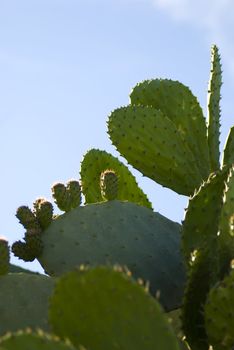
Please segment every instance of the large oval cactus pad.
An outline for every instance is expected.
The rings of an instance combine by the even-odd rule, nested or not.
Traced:
[[[127,350],[133,349],[136,350],[160,350],[164,349],[171,350],[180,350],[176,337],[173,333],[159,304],[139,285],[122,272],[111,268],[103,267],[99,267],[85,271],[73,271],[68,273],[59,280],[51,300],[49,315],[50,322],[54,332],[63,338],[70,338],[75,346],[81,342],[85,346],[89,349],[102,350],[116,349]]]
[[[59,275],[81,264],[91,265],[116,264],[127,266],[134,276],[150,282],[150,291],[154,296],[159,290],[161,301],[166,310],[170,310],[180,306],[185,280],[184,267],[180,250],[180,236],[181,226],[159,214],[153,212],[149,209],[129,202],[116,201],[91,204],[77,208],[57,218],[42,235],[44,249],[39,261],[47,273],[51,275]]]
[[[182,138],[175,124],[160,111],[152,107],[142,106],[126,106],[113,111],[108,122],[108,132],[113,143],[117,149],[132,165],[146,176],[167,187],[181,194],[188,195],[192,194],[195,188],[199,186],[202,180],[202,176],[198,168],[193,154]]]
[[[188,145],[193,154],[203,179],[207,178],[210,172],[209,148],[208,146],[206,122],[201,108],[196,97],[192,93],[190,89],[182,83],[168,79],[154,79],[144,81],[136,85],[133,89],[130,96],[131,104],[138,105],[152,106],[157,109],[162,111],[164,115],[168,117],[175,125],[181,136]]]

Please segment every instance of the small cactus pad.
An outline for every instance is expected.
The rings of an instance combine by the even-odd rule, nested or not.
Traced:
[[[30,329],[23,331],[19,331],[15,333],[10,333],[0,338],[0,349],[3,350],[76,350],[73,346],[66,341],[66,343],[59,340],[59,338],[43,332],[42,330],[36,332],[32,332]]]
[[[79,181],[75,180],[69,180],[66,185],[66,188],[70,198],[71,205],[71,209],[78,207],[80,205],[81,205],[82,198],[81,195],[81,187]]]
[[[39,198],[33,203],[35,215],[39,223],[41,228],[44,229],[48,227],[52,221],[53,215],[53,208],[52,203],[43,198]]]
[[[225,277],[225,279],[218,285],[211,289],[206,303],[204,308],[205,312],[205,321],[207,334],[211,344],[213,345],[214,349],[227,350],[233,349],[234,345],[234,270],[232,270],[229,276]]]
[[[230,165],[234,163],[234,125],[230,130],[224,149],[223,160],[223,166],[228,165]]]
[[[147,207],[152,208],[152,206],[144,192],[139,188],[135,178],[131,173],[128,168],[115,157],[105,151],[103,151],[96,149],[92,149],[86,153],[81,164],[81,170],[80,172],[82,184],[82,190],[85,196],[86,203],[95,203],[103,201],[100,186],[100,177],[101,173],[107,169],[111,169],[115,172],[118,177],[118,194],[117,199],[122,200],[127,200],[138,204]]]
[[[70,200],[69,195],[67,191],[66,186],[62,183],[55,183],[52,187],[52,195],[59,209],[66,212],[70,210]]]
[[[43,248],[43,244],[42,242],[41,235],[35,234],[29,234],[25,236],[25,237],[27,248],[35,258],[37,258],[42,254]]]
[[[38,221],[36,217],[29,207],[25,206],[21,206],[17,209],[16,216],[19,220],[26,230],[31,229],[39,230],[40,232],[40,226]]]
[[[164,349],[171,350],[179,350],[179,346],[176,338],[159,304],[148,294],[144,288],[135,282],[125,273],[109,267],[97,267],[93,269],[81,271],[72,271],[62,277],[58,282],[55,288],[55,291],[51,298],[49,313],[49,319],[54,333],[64,338],[69,338],[76,347],[80,342],[89,349],[102,350],[106,349],[137,350],[160,350]]]
[[[66,187],[64,184],[60,183],[55,183],[52,187],[52,195],[59,209],[63,211],[67,212],[75,208],[81,204],[81,187],[79,181],[75,180],[69,180],[66,185]]]
[[[205,244],[207,245],[209,241],[213,240],[217,235],[219,224],[219,219],[223,201],[223,192],[225,187],[225,183],[228,173],[227,169],[223,169],[215,174],[211,174],[207,182],[203,183],[199,190],[194,195],[189,201],[188,207],[186,210],[185,219],[183,223],[182,234],[182,245],[187,264],[189,264],[191,256],[194,250],[198,250]]]
[[[180,306],[185,282],[185,274],[183,260],[180,251],[180,225],[147,208],[133,203],[114,200],[101,203],[87,205],[79,207],[68,213],[63,214],[54,221],[47,230],[43,232],[42,238],[44,247],[43,252],[38,260],[48,274],[58,276],[81,264],[94,265],[119,264],[123,266],[127,266],[135,278],[142,278],[145,282],[149,281],[149,288],[154,297],[157,291],[165,309],[170,310]]]
[[[165,186],[181,194],[188,195],[192,194],[202,181],[202,174],[199,169],[198,164],[186,141],[181,136],[180,129],[165,115],[161,111],[149,106],[129,106],[117,109],[110,115],[108,123],[108,132],[113,143],[122,156],[123,156],[137,169],[144,175]]]
[[[135,86],[132,91],[130,97],[132,105],[138,105],[151,106],[160,111],[173,122],[183,140],[187,144],[195,159],[203,179],[207,178],[210,172],[209,152],[208,147],[206,122],[201,108],[197,100],[188,87],[177,81],[165,79],[155,79],[153,80],[147,80],[140,83]]]
[[[8,242],[5,238],[1,237],[0,238],[0,275],[4,275],[8,273],[9,267],[10,255]]]
[[[118,178],[116,174],[113,170],[105,170],[105,171],[101,173],[100,180],[101,193],[104,200],[112,200],[117,199],[118,193]]]
[[[17,241],[13,243],[11,249],[14,255],[20,259],[24,260],[26,262],[34,261],[34,260],[36,257],[33,251],[31,251],[28,245],[24,242],[20,241]]]
[[[1,317],[0,328],[0,336],[10,331],[16,331],[28,327],[35,329],[39,327],[45,330],[49,329],[47,320],[48,298],[52,291],[54,283],[54,279],[46,276],[26,273],[10,273],[4,276],[1,276],[0,281],[0,313]]]
[[[211,49],[211,65],[210,78],[208,88],[208,97],[207,101],[208,113],[208,141],[210,157],[211,167],[211,171],[215,171],[219,169],[220,166],[219,161],[220,152],[219,154],[220,117],[220,100],[221,98],[220,91],[222,83],[222,73],[221,68],[220,57],[217,46],[213,45]]]

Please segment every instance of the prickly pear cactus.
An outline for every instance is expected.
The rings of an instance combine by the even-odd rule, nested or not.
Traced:
[[[83,269],[70,272],[62,277],[58,282],[51,300],[49,315],[50,322],[52,326],[53,332],[63,338],[69,338],[76,347],[80,342],[86,347],[90,349],[100,350],[107,349],[116,349],[127,350],[131,349],[140,350],[164,349],[171,350],[179,350],[179,346],[176,338],[160,306],[147,292],[144,287],[139,285],[130,278],[129,273],[124,272],[119,268],[97,267],[93,269]]]
[[[170,310],[180,306],[185,280],[183,261],[180,252],[180,225],[171,221],[159,214],[153,212],[149,209],[129,202],[123,202],[115,200],[106,202],[81,206],[58,217],[42,235],[43,251],[38,260],[48,274],[57,276],[81,264],[95,265],[102,264],[120,264],[128,267],[135,278],[140,278],[150,283],[150,292],[154,295],[158,292],[162,303],[166,310]]]

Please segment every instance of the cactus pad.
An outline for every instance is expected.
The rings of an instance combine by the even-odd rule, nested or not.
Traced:
[[[65,343],[60,340],[56,337],[45,333],[41,330],[34,333],[29,329],[25,331],[19,331],[15,333],[10,333],[1,338],[0,339],[0,349],[3,350],[60,350],[76,350],[73,346],[67,342]]]
[[[191,254],[195,250],[199,250],[204,244],[206,245],[214,239],[217,235],[219,224],[219,220],[223,202],[223,192],[225,187],[225,183],[228,173],[228,169],[224,169],[215,174],[211,174],[207,182],[203,183],[199,190],[194,195],[189,201],[189,205],[186,211],[185,219],[183,223],[182,236],[182,242],[183,252],[186,258],[188,264],[190,260]]]
[[[183,139],[176,125],[160,111],[150,106],[130,106],[117,109],[111,114],[108,124],[108,132],[113,143],[117,149],[132,165],[146,176],[167,187],[181,194],[188,195],[192,194],[202,181],[202,177],[193,154],[188,145]]]
[[[156,292],[160,292],[160,299],[165,309],[170,310],[180,306],[185,280],[185,275],[183,263],[180,251],[180,225],[149,209],[129,202],[114,201],[106,202],[82,206],[75,209],[58,217],[42,235],[43,245],[43,252],[38,260],[49,275],[59,275],[81,264],[95,265],[102,264],[119,264],[128,267],[135,278],[141,278],[145,281],[149,281],[151,293],[155,296]]]
[[[220,122],[220,100],[221,98],[220,91],[222,83],[222,73],[221,68],[220,57],[217,46],[214,45],[211,50],[211,68],[209,84],[208,89],[208,99],[207,103],[208,111],[208,141],[210,157],[211,167],[211,171],[215,171],[219,169],[220,166],[219,161],[219,155],[220,157],[219,148]]]
[[[82,190],[85,197],[86,203],[95,203],[103,201],[100,186],[100,179],[101,173],[107,169],[111,169],[115,172],[118,177],[118,195],[117,199],[122,200],[126,200],[151,208],[152,206],[144,192],[139,188],[135,178],[131,173],[128,168],[115,157],[105,151],[103,151],[96,149],[92,149],[86,153],[81,164],[81,169],[80,173],[82,182]]]
[[[114,171],[112,170],[105,170],[105,171],[101,173],[100,180],[101,193],[104,200],[112,200],[117,199],[118,193],[118,178]]]
[[[41,228],[43,229],[47,228],[50,224],[52,220],[53,216],[53,207],[51,203],[45,199],[43,198],[38,198],[33,204],[34,208],[34,212],[37,219],[39,223]]]
[[[225,277],[225,278],[219,285],[212,288],[210,292],[204,309],[205,311],[205,320],[206,328],[209,339],[211,343],[214,347],[214,349],[227,350],[233,349],[234,345],[234,282],[234,271],[232,270],[229,276]]]
[[[226,165],[230,165],[234,163],[234,128],[233,126],[230,130],[224,149],[223,160],[223,166]]]
[[[16,216],[19,220],[26,230],[31,229],[37,230],[39,233],[41,230],[41,228],[38,221],[36,217],[29,207],[25,206],[22,206],[17,209]]]
[[[152,80],[147,80],[140,83],[135,86],[132,91],[130,97],[132,105],[138,105],[151,106],[160,111],[173,122],[184,142],[187,144],[195,159],[203,179],[207,178],[210,172],[209,157],[209,151],[208,147],[206,122],[201,108],[197,100],[188,87],[177,81],[165,79],[156,79]]]
[[[41,275],[21,273],[11,273],[0,277],[0,313],[1,317],[0,328],[0,335],[4,334],[8,331],[16,331],[23,328],[29,327],[34,329],[39,327],[45,330],[48,330],[47,312],[48,306],[48,298],[52,291],[54,283],[53,278]]]
[[[104,267],[98,267],[93,269],[80,271],[79,270],[70,272],[59,279],[50,303],[49,318],[52,328],[55,333],[63,338],[69,338],[75,346],[81,342],[85,346],[90,349],[100,350],[107,349],[116,349],[127,350],[131,349],[140,350],[149,350],[156,349],[179,350],[179,348],[176,337],[173,333],[168,322],[159,304],[146,292],[144,288],[132,280],[127,274],[115,269]]]

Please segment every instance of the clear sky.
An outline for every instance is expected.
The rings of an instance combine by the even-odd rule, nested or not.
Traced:
[[[210,0],[204,1],[174,0],[0,0],[0,116],[1,204],[0,234],[6,236],[10,243],[23,237],[23,230],[15,216],[16,208],[21,205],[31,205],[36,198],[41,196],[51,199],[50,186],[57,181],[65,182],[71,178],[79,178],[80,162],[84,153],[91,148],[99,148],[118,155],[111,143],[106,132],[106,120],[111,111],[118,107],[128,104],[130,90],[136,83],[145,79],[158,78],[172,78],[188,85],[199,100],[206,115],[206,93],[209,75],[210,45],[215,43],[219,46],[223,64],[222,115],[222,126],[221,143],[223,147],[229,128],[234,124],[233,100],[234,82],[234,0]],[[166,189],[145,178],[138,171],[133,171],[139,183],[153,203],[155,210],[175,221],[180,222],[183,218],[183,211],[187,204],[187,198]],[[12,262],[23,265],[17,258],[12,258]],[[39,269],[38,265],[34,264],[33,269]]]

